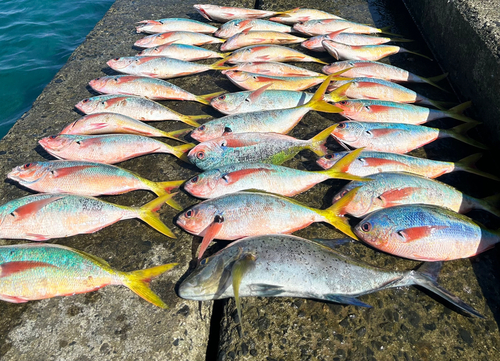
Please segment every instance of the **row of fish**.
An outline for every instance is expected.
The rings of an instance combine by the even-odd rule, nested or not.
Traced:
[[[435,282],[439,266],[424,266],[421,272],[399,273],[381,271],[336,253],[321,244],[290,236],[266,235],[272,233],[291,233],[314,222],[330,223],[352,238],[360,238],[383,250],[405,257],[432,261],[468,257],[492,246],[499,238],[494,231],[486,241],[485,231],[470,220],[440,207],[466,212],[471,208],[484,209],[498,216],[492,200],[478,200],[467,197],[445,184],[419,176],[397,173],[381,173],[368,179],[362,177],[389,170],[437,176],[456,170],[463,170],[492,178],[496,177],[472,168],[477,155],[456,164],[381,152],[405,153],[443,136],[450,136],[482,148],[480,143],[462,134],[478,123],[461,113],[471,104],[466,103],[448,111],[428,109],[394,101],[441,105],[393,83],[369,77],[382,73],[391,80],[433,83],[443,78],[425,79],[384,64],[365,60],[336,63],[322,70],[333,75],[308,74],[297,67],[267,61],[319,61],[292,49],[276,46],[251,46],[226,55],[175,43],[172,37],[162,48],[150,48],[164,56],[149,56],[144,50],[138,57],[113,59],[107,64],[117,71],[133,74],[104,77],[89,82],[92,88],[106,95],[83,100],[76,107],[88,115],[67,126],[59,135],[41,139],[40,144],[60,161],[28,163],[13,170],[8,177],[33,190],[56,193],[30,196],[3,205],[4,220],[14,228],[3,237],[41,240],[68,235],[95,231],[120,219],[139,217],[167,236],[175,237],[153,212],[165,202],[180,210],[170,192],[184,181],[153,182],[110,164],[153,152],[171,153],[205,171],[184,183],[184,189],[197,197],[210,199],[183,211],[176,223],[190,233],[203,236],[199,259],[213,239],[234,240],[247,237],[215,255],[201,261],[201,266],[180,287],[179,296],[194,299],[210,299],[234,296],[254,295],[307,297],[366,306],[354,297],[384,288],[415,284],[423,286],[472,314],[480,316],[475,310],[441,288]],[[302,280],[316,277],[330,268],[342,267],[368,283],[353,288],[345,281],[321,276],[326,285],[312,283],[316,289],[291,290],[285,280],[288,269],[278,272],[275,280],[263,270],[281,260],[265,258],[273,248],[292,257],[302,257],[306,249],[315,249],[310,260],[319,267],[297,271]],[[219,68],[237,85],[250,91],[228,94],[194,95],[155,77],[181,76]],[[309,140],[301,140],[285,135],[311,110],[338,112],[353,120],[332,125]],[[353,180],[334,197],[334,204],[326,210],[315,209],[287,197],[300,193],[329,178]],[[58,265],[48,262],[26,260],[29,252],[45,255],[64,251],[47,245],[19,246],[22,258],[8,261],[10,274],[18,278],[42,269],[49,274]],[[200,125],[197,121],[207,117],[181,115],[151,100],[178,99],[209,104],[229,115]],[[148,189],[160,197],[139,209],[113,205],[88,196],[123,193],[135,189]],[[94,284],[72,292],[49,292],[29,298],[14,296],[9,301],[17,302],[95,289],[108,284],[124,284],[154,304],[165,306],[157,300],[140,293],[121,273],[109,270],[109,266],[91,255],[84,256],[116,276],[107,275],[99,287]],[[200,144],[187,144],[174,147],[144,136],[160,136],[182,141],[190,129],[162,132],[139,121],[168,119],[182,121],[197,128],[191,134]],[[183,29],[198,26],[199,32],[215,33],[210,25],[183,19],[142,21],[137,32],[180,32],[167,26],[180,23]],[[317,161],[328,170],[306,172],[279,165],[306,148],[325,158]],[[254,10],[196,5],[197,10],[212,20],[227,19],[243,12],[249,18]],[[331,21],[309,19],[327,14],[315,10],[299,9],[279,14],[282,22],[309,21],[330,25]],[[466,123],[449,132],[417,125],[433,119],[451,116]],[[434,250],[430,244],[439,238],[451,239],[458,227],[471,229],[461,233],[453,254],[443,254],[441,248]],[[343,143],[359,149],[350,153],[328,155],[324,144],[330,135]],[[227,23],[218,32],[234,28],[247,35],[263,23],[247,19]],[[74,214],[56,230],[39,226],[61,215],[60,211]],[[186,68],[186,61],[222,57],[214,65]],[[222,65],[226,63],[237,64],[250,57],[267,63],[244,65],[239,70]],[[424,212],[434,212],[440,225],[421,225]],[[407,223],[387,224],[387,218],[411,215]],[[345,214],[365,218],[352,230]],[[83,209],[88,212],[85,224],[78,224],[73,216]],[[414,244],[414,249],[392,252],[393,244]],[[328,266],[316,262],[316,256],[328,254]],[[322,83],[315,94],[298,91]],[[84,196],[61,194],[73,192],[77,188],[86,188]],[[377,210],[394,212],[388,217],[376,218]],[[305,34],[315,35],[315,26],[301,28]],[[346,98],[375,98],[389,92],[382,100],[355,100]],[[395,118],[405,120],[407,124],[387,123]],[[405,205],[438,201],[428,206]],[[161,68],[162,76],[147,70]],[[76,257],[66,248],[64,257]],[[342,34],[342,28],[326,32]],[[95,214],[101,223],[91,223]],[[165,265],[157,275],[172,267]],[[167,58],[176,54],[184,59]],[[366,133],[370,141],[361,140]],[[395,151],[394,144],[403,144]],[[374,287],[374,278],[381,282]]]

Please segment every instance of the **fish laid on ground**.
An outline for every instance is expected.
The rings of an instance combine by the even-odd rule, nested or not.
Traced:
[[[17,199],[0,206],[0,216],[2,221],[0,231],[0,238],[15,239],[26,239],[36,241],[42,241],[55,238],[67,237],[79,234],[93,233],[121,220],[139,218],[159,232],[171,238],[176,238],[172,232],[160,219],[156,212],[169,199],[175,194],[166,194],[154,200],[139,208],[119,205],[107,202],[93,197],[65,194],[36,194]]]
[[[122,114],[138,120],[147,121],[178,120],[189,125],[196,127],[200,125],[197,120],[212,118],[207,115],[190,116],[181,114],[170,109],[158,103],[142,97],[122,95],[102,95],[88,98],[79,102],[75,107],[85,114],[103,113],[105,112]]]
[[[260,19],[236,19],[228,22],[222,25],[214,34],[216,37],[223,38],[229,38],[250,28],[253,31],[277,31],[283,33],[290,33],[293,29],[289,26],[281,24],[271,21]]]
[[[418,204],[429,204],[447,208],[459,213],[466,213],[474,209],[482,209],[500,218],[500,211],[496,209],[494,203],[498,203],[497,196],[493,199],[479,199],[469,196],[446,184],[426,177],[409,173],[397,172],[385,172],[371,175],[369,182],[352,181],[341,189],[333,198],[333,202],[338,201],[353,188],[358,188],[357,194],[349,204],[344,208],[347,214],[360,218],[374,211],[399,205]]]
[[[480,122],[473,120],[462,113],[473,104],[469,101],[461,104],[446,111],[427,108],[410,104],[388,101],[364,99],[352,99],[348,100],[342,100],[334,104],[343,110],[342,115],[351,120],[366,122],[387,122],[411,124],[422,124],[437,119],[448,117],[456,119],[465,122],[479,124]]]
[[[15,168],[6,176],[25,187],[42,193],[61,193],[76,194],[88,196],[113,195],[126,193],[135,190],[149,190],[159,196],[169,193],[175,188],[179,187],[184,181],[153,182],[144,178],[133,172],[111,165],[101,163],[76,161],[55,160],[57,161],[31,162]],[[179,206],[170,198],[165,202],[177,210]]]
[[[215,26],[195,20],[183,18],[164,18],[166,19],[150,20],[143,20],[137,23],[136,29],[137,33],[144,33],[153,34],[177,31],[188,31],[198,33],[204,33],[211,34],[218,30]]]
[[[391,101],[405,103],[414,103],[427,105],[431,105],[442,110],[449,103],[432,100],[398,84],[381,79],[365,77],[361,77],[350,80],[337,81],[331,84],[328,90],[334,90],[336,87],[341,86],[348,82],[353,83],[346,93],[346,97],[357,99],[373,99]]]
[[[349,236],[355,238],[347,219],[343,215],[343,206],[349,203],[357,191],[353,190],[347,194],[343,199],[325,210],[310,207],[293,199],[272,194],[256,192],[241,192],[228,194],[217,198],[206,200],[191,207],[178,216],[176,223],[189,233],[203,237],[198,257],[200,259],[213,239],[228,240],[236,240],[244,237],[269,234],[286,234],[295,232],[317,222],[327,222]]]
[[[286,135],[274,133],[247,133],[231,134],[204,142],[197,145],[188,153],[189,160],[199,168],[203,170],[211,169],[234,163],[249,162],[258,162],[275,164],[279,165],[292,158],[301,151],[307,149],[312,151],[321,157],[326,154],[325,142],[336,125],[332,125],[309,140],[300,140]]]
[[[395,41],[395,39],[385,37],[373,36],[363,34],[343,33],[344,28],[340,30],[324,35],[320,35],[312,37],[305,41],[301,43],[301,46],[311,51],[324,52],[326,51],[322,44],[322,40],[333,40],[337,42],[352,46],[369,45],[377,45],[384,44],[391,41]]]
[[[256,132],[286,134],[294,128],[308,112],[312,110],[330,113],[337,113],[342,110],[322,100],[324,93],[331,79],[329,76],[322,84],[308,103],[294,108],[271,110],[267,110],[229,115],[209,121],[192,131],[191,137],[201,142],[223,136],[228,134]],[[335,91],[343,93],[344,89],[340,88]]]
[[[107,285],[121,285],[125,286],[147,301],[161,308],[168,308],[166,304],[151,290],[149,284],[150,280],[161,275],[177,265],[177,263],[166,264],[146,269],[129,272],[116,271],[105,260],[82,251],[55,244],[21,244],[0,247],[0,267],[2,271],[2,276],[0,282],[0,300],[15,303],[23,303],[33,300],[45,299],[60,296],[67,296],[95,291]]]
[[[311,20],[293,25],[293,29],[301,33],[312,36],[329,34],[333,32],[341,30],[346,33],[365,34],[376,34],[381,33],[390,34],[381,29],[375,28],[370,26],[353,22],[343,19],[318,19],[316,20]]]
[[[54,135],[42,139],[38,142],[47,152],[58,159],[68,160],[96,162],[110,164],[118,163],[129,159],[148,154],[159,153],[165,153],[172,154],[182,160],[187,161],[186,154],[195,144],[190,143],[175,147],[151,138],[139,135],[125,134],[111,134],[107,135]]]
[[[430,261],[441,261],[472,257],[494,247],[496,243],[500,242],[500,232],[486,229],[467,217],[447,209],[431,205],[403,205],[379,210],[368,215],[354,228],[354,232],[366,243],[382,251],[398,256],[415,260]]]
[[[255,73],[263,75],[280,76],[319,76],[323,75],[323,74],[303,68],[292,65],[286,63],[276,62],[251,62],[247,63],[237,63],[229,69],[234,70],[243,71],[251,73]]]
[[[432,59],[422,54],[417,53],[398,46],[392,45],[358,45],[354,46],[348,45],[332,40],[323,40],[322,45],[331,56],[338,60],[353,60],[376,61],[391,55],[399,53],[409,53],[423,57],[431,61]]]
[[[362,177],[364,177],[383,172],[407,172],[424,176],[430,178],[436,178],[442,175],[456,171],[463,171],[481,176],[498,181],[500,181],[500,178],[488,173],[479,170],[475,168],[475,164],[482,156],[482,154],[474,154],[456,162],[450,162],[433,160],[415,157],[401,154],[371,151],[364,150],[357,159],[344,169],[344,172]],[[350,152],[338,152],[340,153],[329,154],[317,160],[317,164],[323,168],[328,169]]]
[[[165,56],[167,57],[185,61],[193,61],[206,59],[219,58],[223,58],[227,57],[230,53],[222,53],[192,45],[182,44],[168,43],[166,44],[142,50],[137,56]]]
[[[414,74],[398,67],[380,62],[356,60],[349,60],[336,62],[325,66],[321,70],[326,74],[335,73],[348,68],[352,68],[343,74],[348,77],[355,78],[365,77],[370,78],[370,77],[382,79],[395,82],[403,82],[426,83],[434,86],[440,89],[443,89],[435,83],[445,78],[448,74],[446,73],[435,77],[425,78]]]
[[[173,84],[163,80],[154,78],[128,75],[117,75],[115,76],[107,76],[91,80],[89,84],[95,91],[106,94],[134,95],[146,98],[152,100],[180,100],[195,101],[206,105],[210,104],[210,100],[225,92],[218,92],[211,94],[197,96]]]
[[[230,51],[249,46],[261,44],[293,44],[300,43],[306,40],[305,38],[295,36],[287,33],[283,33],[279,31],[256,31],[252,29],[248,29],[240,33],[234,35],[221,45],[220,50],[223,51]]]
[[[178,293],[180,297],[195,300],[204,300],[221,299],[235,296],[288,297],[298,297],[367,307],[371,307],[357,298],[383,289],[415,285],[423,287],[468,313],[478,317],[483,317],[480,313],[437,284],[437,277],[443,263],[428,263],[413,271],[392,271],[373,266],[335,251],[321,243],[289,235],[266,235],[242,239],[235,242],[217,253],[201,261],[200,265],[181,283]]]
[[[342,18],[333,14],[323,11],[315,9],[299,8],[294,9],[283,12],[280,16],[271,18],[269,20],[280,23],[293,25],[293,24],[305,22],[310,20],[323,19],[342,19]]]
[[[155,137],[165,137],[177,140],[186,143],[182,138],[192,130],[191,128],[168,132],[163,131],[130,117],[121,114],[113,113],[93,113],[85,116],[71,123],[62,130],[59,134],[86,135],[93,135],[117,133],[124,134],[134,134]]]
[[[207,4],[197,4],[192,6],[206,19],[224,23],[231,20],[240,19],[245,19],[264,18],[280,14],[283,12],[267,11],[263,10],[253,9],[234,7],[230,7]]]
[[[110,68],[119,72],[132,75],[145,76],[155,78],[167,79],[200,73],[212,70],[219,70],[230,69],[227,67],[219,66],[219,61],[213,64],[201,64],[160,56],[135,56],[131,57],[123,57],[110,60],[107,63]]]
[[[260,163],[240,163],[232,164],[204,172],[190,179],[184,185],[184,189],[195,197],[202,198],[215,198],[226,194],[233,193],[245,190],[257,190],[290,197],[301,193],[311,188],[315,185],[328,179],[344,179],[355,180],[365,181],[366,179],[346,174],[342,171],[351,164],[362,150],[361,149],[351,153],[349,157],[345,157],[333,167],[326,171],[306,171],[294,169],[276,165]]]
[[[215,44],[222,43],[226,40],[219,39],[205,34],[187,31],[173,31],[158,34],[150,35],[138,40],[134,44],[134,46],[142,48],[151,48],[169,43],[169,44],[178,43],[176,44],[196,45]]]
[[[322,64],[327,64],[327,63],[319,59],[312,57],[293,49],[287,47],[276,45],[255,45],[236,50],[223,61],[231,63],[250,62],[261,62],[265,61],[284,62],[314,62]]]
[[[346,121],[335,124],[331,134],[336,140],[342,144],[351,146],[355,148],[363,147],[368,150],[403,154],[423,146],[437,139],[450,137],[478,148],[487,149],[485,145],[465,135],[468,130],[477,125],[473,123],[466,123],[446,130],[416,125],[397,123],[386,123]]]

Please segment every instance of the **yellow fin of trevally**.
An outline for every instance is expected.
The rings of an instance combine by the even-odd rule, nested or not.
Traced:
[[[197,96],[195,96],[196,100],[201,103],[207,105],[209,105],[211,100],[214,98],[219,96],[227,92],[228,91],[220,91],[218,92],[213,93]]]
[[[163,204],[169,202],[176,193],[166,194],[157,198],[141,207],[139,211],[138,217],[142,220],[161,233],[171,238],[176,238],[175,234],[161,221],[156,211],[160,209]]]
[[[329,169],[317,172],[320,173],[325,174],[332,178],[339,179],[351,180],[360,181],[367,181],[371,180],[370,178],[362,177],[357,176],[346,173],[348,169],[352,162],[356,160],[360,154],[365,148],[359,148],[349,153],[343,157],[338,161]]]
[[[317,210],[317,212],[324,216],[327,222],[329,223],[345,234],[354,239],[358,240],[357,236],[353,233],[351,227],[348,222],[347,218],[342,215],[345,214],[344,208],[352,201],[361,187],[356,187],[350,191],[340,199],[327,209],[323,210]]]
[[[127,287],[144,299],[153,304],[161,308],[168,308],[168,306],[153,292],[149,286],[150,280],[160,275],[178,265],[178,263],[171,263],[150,268],[143,270],[139,270],[131,272],[123,272],[122,283]]]
[[[331,126],[322,131],[315,136],[309,140],[310,145],[309,143],[308,149],[309,149],[315,153],[320,156],[322,156],[326,155],[327,151],[325,145],[327,139],[330,135],[333,130],[337,127],[337,124],[335,124]]]
[[[254,267],[256,258],[253,254],[246,254],[242,255],[239,259],[234,262],[231,272],[233,291],[235,299],[239,321],[242,333],[243,334],[242,320],[241,313],[241,301],[239,295],[239,290],[242,280],[246,273]]]
[[[310,101],[299,107],[305,107],[317,111],[332,113],[339,113],[344,110],[331,104],[330,104],[323,100],[325,93],[334,75],[329,75],[323,82],[314,94]]]

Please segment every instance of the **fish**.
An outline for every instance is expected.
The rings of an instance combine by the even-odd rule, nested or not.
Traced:
[[[312,36],[328,34],[343,29],[343,31],[347,33],[364,34],[376,34],[380,33],[389,34],[383,29],[376,28],[366,25],[353,22],[343,19],[318,19],[314,20],[310,20],[305,22],[298,23],[293,26],[293,29],[301,33]]]
[[[152,100],[182,100],[195,101],[206,105],[210,104],[211,99],[225,93],[223,92],[216,92],[211,94],[201,95],[195,95],[173,84],[163,80],[154,78],[128,75],[116,75],[114,76],[106,76],[91,80],[89,84],[95,91],[106,94],[123,95],[133,95],[143,97]]]
[[[325,74],[329,74],[338,72],[347,68],[352,68],[343,74],[348,77],[354,78],[365,77],[372,77],[394,82],[403,82],[426,83],[443,90],[445,90],[435,83],[447,77],[448,73],[433,77],[427,78],[416,75],[408,71],[392,65],[374,61],[352,60],[347,60],[345,61],[339,61],[323,67],[322,70]]]
[[[408,155],[384,152],[368,151],[364,150],[359,157],[344,170],[347,173],[358,176],[364,177],[383,172],[406,172],[415,174],[430,178],[436,178],[441,176],[441,175],[457,171],[463,171],[474,174],[494,180],[500,181],[500,178],[480,170],[475,167],[475,163],[483,156],[479,153],[474,154],[456,162],[447,162],[409,156]],[[328,154],[318,159],[316,163],[324,169],[328,169],[350,152],[338,152],[340,153]]]
[[[330,85],[329,90],[334,90],[336,87],[341,86],[350,81],[352,84],[346,93],[346,97],[357,99],[373,99],[406,103],[410,103],[430,105],[442,110],[450,103],[440,101],[432,100],[409,89],[397,84],[381,79],[365,77],[361,77],[348,80],[336,81]]]
[[[230,55],[229,53],[222,53],[192,45],[173,43],[168,43],[154,47],[145,49],[138,53],[137,56],[165,56],[167,57],[185,61],[193,61],[206,59],[219,58],[224,58]]]
[[[178,130],[170,132],[166,132],[153,127],[135,119],[127,116],[115,113],[94,113],[85,116],[67,125],[59,134],[78,135],[94,135],[115,133],[126,134],[133,134],[154,137],[165,137],[187,143],[182,138],[192,130],[191,128]]]
[[[105,260],[91,254],[64,246],[55,244],[20,244],[0,247],[0,266],[2,273],[0,284],[0,299],[7,302],[16,303],[23,303],[34,300],[46,299],[59,296],[69,296],[94,291],[108,285],[121,285],[125,286],[147,301],[161,308],[169,308],[151,289],[149,285],[150,281],[178,265],[177,262],[129,272],[124,272],[113,269]]]
[[[312,37],[301,43],[301,46],[309,50],[319,52],[326,52],[326,49],[323,47],[322,42],[324,40],[333,40],[337,42],[352,46],[369,45],[377,45],[384,44],[388,42],[396,40],[387,37],[373,36],[368,35],[364,34],[355,34],[342,32],[346,29],[341,29],[326,35],[319,35]]]
[[[151,48],[169,43],[169,44],[178,43],[176,44],[196,45],[215,44],[222,43],[226,40],[216,38],[208,35],[195,32],[185,31],[169,31],[171,32],[166,32],[147,36],[141,39],[137,40],[133,45],[140,48]]]
[[[379,209],[408,204],[430,204],[450,209],[458,213],[466,213],[474,209],[482,209],[500,218],[500,213],[491,202],[491,198],[479,199],[466,195],[455,188],[441,182],[421,176],[409,173],[397,172],[384,172],[371,175],[369,182],[353,181],[342,188],[333,198],[333,203],[339,200],[352,189],[358,188],[357,194],[349,204],[343,208],[347,214],[359,218]]]
[[[63,134],[46,137],[40,140],[39,143],[46,151],[57,159],[96,162],[110,164],[114,164],[143,155],[157,153],[166,153],[171,154],[182,160],[187,161],[185,153],[195,145],[191,143],[173,147],[167,144],[145,136],[129,134],[85,135],[67,135]]]
[[[437,139],[450,137],[458,140],[464,143],[483,149],[488,149],[485,145],[465,135],[468,130],[476,126],[474,123],[466,123],[447,130],[416,125],[396,123],[359,122],[355,121],[344,121],[334,125],[332,132],[332,136],[339,142],[355,148],[363,147],[367,150],[403,154],[432,142]]]
[[[126,74],[156,78],[167,79],[173,78],[205,72],[211,70],[224,70],[229,68],[218,65],[220,61],[213,64],[201,64],[160,56],[134,56],[132,57],[125,57],[115,58],[107,62],[107,65],[114,70]]]
[[[203,170],[207,170],[234,163],[249,162],[258,162],[275,164],[279,165],[292,158],[302,150],[308,149],[321,156],[326,154],[325,142],[336,125],[332,125],[309,140],[301,140],[285,135],[274,133],[247,133],[231,134],[204,142],[197,145],[188,153],[188,158],[192,164]]]
[[[235,70],[242,71],[264,75],[279,76],[322,76],[323,74],[313,71],[285,63],[277,62],[250,62],[248,63],[238,63],[230,68],[230,70]]]
[[[26,239],[34,241],[44,241],[50,239],[73,236],[73,235],[93,233],[121,220],[136,218],[140,219],[159,232],[171,238],[176,238],[174,234],[160,219],[156,211],[175,194],[166,194],[157,198],[141,207],[129,207],[106,202],[97,198],[70,194],[34,194],[10,201],[0,207],[0,238],[13,239]]]
[[[218,28],[209,24],[194,20],[190,19],[182,18],[164,18],[166,19],[150,20],[143,20],[137,23],[136,30],[137,33],[144,33],[153,34],[177,31],[188,31],[198,33],[204,33],[211,34],[218,30]]]
[[[197,127],[200,125],[196,120],[211,118],[211,116],[205,115],[199,115],[191,116],[178,113],[158,103],[142,97],[126,95],[102,95],[84,99],[74,106],[85,114],[103,113],[105,112],[122,114],[138,120],[147,121],[178,120],[189,125]]]
[[[401,103],[389,101],[365,99],[345,99],[333,104],[343,110],[342,115],[350,120],[365,122],[380,122],[412,124],[417,125],[438,119],[448,117],[469,123],[480,124],[480,122],[464,115],[463,112],[472,106],[472,102],[468,101],[446,111],[428,108],[405,103]]]
[[[177,181],[155,182],[148,180],[133,172],[111,165],[92,162],[55,160],[57,161],[30,162],[16,167],[6,176],[25,187],[42,193],[64,193],[88,196],[113,195],[121,194],[136,190],[148,190],[159,196],[167,194],[184,183],[184,180]],[[166,203],[176,209],[181,207],[172,199],[167,199]]]
[[[178,295],[182,298],[201,301],[226,298],[235,296],[244,297],[250,296],[271,297],[296,297],[366,307],[372,307],[357,298],[387,288],[396,288],[414,285],[421,286],[473,316],[483,317],[480,313],[451,293],[437,284],[437,276],[442,267],[442,262],[432,263],[425,263],[416,270],[406,271],[394,271],[376,267],[338,252],[322,243],[290,235],[266,235],[240,239],[211,256],[202,260],[199,265],[179,286]]]
[[[291,197],[301,193],[311,188],[315,185],[328,179],[344,179],[353,180],[366,181],[367,179],[350,175],[346,175],[343,170],[348,167],[356,158],[363,149],[359,149],[343,159],[340,163],[326,171],[306,171],[294,169],[276,165],[260,163],[240,163],[232,164],[214,169],[201,173],[185,182],[183,188],[192,195],[199,198],[215,198],[226,194],[233,193],[245,190],[256,190]]]
[[[234,7],[220,6],[216,5],[206,4],[196,4],[192,6],[206,19],[224,23],[231,20],[240,19],[248,19],[263,18],[281,14],[282,12],[271,11]]]
[[[221,38],[229,38],[237,34],[242,32],[247,29],[251,29],[253,31],[277,31],[283,33],[290,33],[293,29],[289,26],[271,21],[260,19],[243,19],[235,19],[225,23],[214,33],[214,36]]]
[[[379,210],[368,215],[354,227],[354,231],[361,240],[375,248],[393,255],[410,259],[433,262],[466,258],[474,256],[494,247],[500,240],[500,232],[496,230],[490,230],[481,226],[469,218],[448,209],[432,205],[424,205],[403,205]]]
[[[354,197],[356,189],[345,195],[345,198],[324,210],[314,208],[289,198],[273,194],[257,192],[236,192],[212,199],[206,200],[187,209],[177,217],[176,223],[187,232],[203,237],[198,256],[199,260],[213,239],[228,240],[235,240],[245,237],[277,233],[282,234],[292,233],[317,222],[327,222],[350,237],[356,239],[346,217],[337,215],[343,214],[343,206],[349,202]]]
[[[229,115],[209,121],[192,131],[190,136],[197,141],[203,142],[229,134],[256,132],[286,134],[294,128],[308,112],[312,110],[330,113],[339,113],[341,109],[329,104],[323,100],[323,95],[332,77],[328,77],[322,84],[308,103],[294,108],[271,110],[267,110]],[[340,88],[335,91],[343,93],[344,89]]]
[[[256,31],[252,29],[247,29],[242,32],[234,35],[226,40],[220,47],[220,51],[231,51],[248,46],[262,44],[292,44],[301,43],[307,39],[299,37],[287,33],[283,33],[279,31]]]
[[[253,62],[273,61],[276,62],[314,62],[327,65],[328,63],[316,58],[312,57],[293,49],[278,45],[255,45],[242,48],[235,51],[223,60],[230,63]]]
[[[376,61],[391,55],[399,53],[409,53],[423,57],[431,61],[432,59],[422,54],[408,50],[399,46],[391,45],[359,45],[353,46],[330,40],[323,40],[322,44],[325,50],[337,60],[353,60],[372,61]]]
[[[310,20],[323,19],[344,19],[336,15],[323,11],[315,9],[299,8],[294,9],[283,12],[283,14],[277,17],[273,17],[268,20],[272,21],[285,24],[293,24],[305,22]]]

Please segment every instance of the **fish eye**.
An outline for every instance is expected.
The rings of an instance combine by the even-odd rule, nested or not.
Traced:
[[[201,259],[200,265],[203,266],[207,263],[207,258],[206,258],[202,260]]]
[[[81,102],[86,103],[90,101],[90,99],[86,99]]]
[[[332,154],[328,154],[323,157],[326,159],[333,159],[333,155]]]
[[[51,139],[55,139],[59,136],[55,135],[53,135],[48,137]]]
[[[191,218],[193,215],[193,211],[191,210],[187,210],[189,211],[185,212],[185,217],[187,218]]]
[[[371,231],[372,227],[372,225],[368,222],[366,222],[361,225],[361,229],[365,232],[367,232]]]
[[[201,152],[198,152],[196,156],[197,156],[197,158],[201,160],[205,158],[205,153],[203,151],[199,151]]]
[[[344,197],[349,191],[350,190],[347,189],[343,190],[340,194],[340,198]]]
[[[25,169],[29,169],[33,164],[34,163],[29,163],[27,164],[26,164],[22,167]]]
[[[121,58],[115,58],[112,60],[117,61]]]
[[[348,102],[344,100],[345,101],[342,101],[338,102],[342,105],[347,105],[348,103]]]
[[[221,95],[217,98],[220,100],[225,100],[226,99],[226,95]]]
[[[346,128],[346,123],[339,123],[337,127],[337,129],[342,129]]]
[[[199,177],[197,176],[196,176],[191,179],[191,183],[196,183],[198,181]]]
[[[228,127],[225,127],[224,129],[224,133],[231,133],[232,131],[232,129]]]
[[[200,131],[204,131],[206,128],[206,126],[204,125],[200,125],[202,126],[198,127],[199,132]]]

